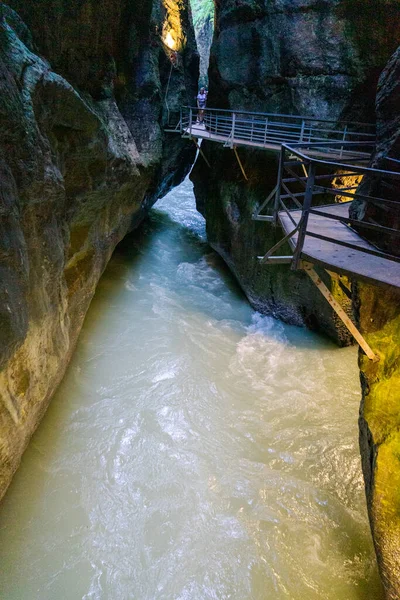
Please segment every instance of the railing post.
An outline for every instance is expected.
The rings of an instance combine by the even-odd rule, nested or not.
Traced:
[[[189,118],[190,124],[189,128],[190,138],[192,135],[192,124],[193,110],[194,109],[190,108],[189,113]]]
[[[299,141],[302,142],[303,142],[304,131],[305,127],[305,121],[303,118],[302,123],[300,137]]]
[[[183,110],[181,105],[180,108],[180,135],[183,135]]]
[[[343,136],[342,141],[344,142],[346,139],[348,127],[349,126],[345,125],[343,133]],[[342,158],[343,154],[344,147],[342,146],[340,150],[340,158]]]
[[[277,187],[275,195],[274,205],[273,224],[274,227],[277,227],[278,223],[278,215],[280,202],[280,198],[281,182],[283,175],[285,155],[285,149],[283,145],[281,148],[281,152],[279,160],[278,174],[277,183]]]
[[[232,137],[231,147],[233,148],[233,141],[235,137],[235,128],[236,114],[234,111],[232,114],[232,129],[231,133]]]
[[[265,127],[264,140],[264,145],[266,145],[267,138],[268,122],[268,117],[266,117]]]
[[[314,162],[311,162],[309,168],[309,173],[304,198],[301,220],[301,225],[299,230],[297,244],[293,255],[293,259],[291,267],[292,270],[297,270],[299,267],[302,252],[306,235],[309,216],[309,212],[312,203],[316,166]]]

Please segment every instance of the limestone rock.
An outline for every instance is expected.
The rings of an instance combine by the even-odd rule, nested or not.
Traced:
[[[372,122],[375,117],[375,93],[379,73],[397,45],[397,33],[395,24],[400,25],[400,12],[397,3],[390,1],[378,6],[369,0],[346,1],[328,0],[220,0],[216,6],[216,29],[211,53],[209,106],[302,115],[338,120],[342,118]],[[269,224],[251,221],[251,215],[275,187],[277,172],[277,157],[267,152],[240,148],[239,152],[249,179],[248,183],[244,181],[234,155],[230,150],[209,142],[204,142],[202,146],[213,168],[209,170],[200,156],[191,175],[199,208],[206,218],[209,241],[231,267],[254,307],[292,323],[307,325],[324,331],[341,344],[350,344],[351,338],[326,303],[303,274],[290,272],[287,266],[259,267],[255,256],[265,253],[279,238],[279,234]],[[341,291],[337,280],[326,281],[350,311],[351,302]],[[365,27],[374,14],[375,29],[368,46],[364,30],[358,26],[362,22]]]
[[[159,33],[166,15],[162,2],[142,1],[139,11],[136,2],[116,0],[85,1],[40,0],[31,4],[16,0],[11,5],[20,10],[31,29],[27,28],[16,12],[0,2],[0,170],[1,176],[0,219],[0,497],[5,492],[30,437],[43,415],[68,363],[97,283],[116,245],[133,225],[139,223],[155,200],[183,179],[191,165],[193,150],[188,143],[162,132],[168,117],[165,105],[166,86],[169,79],[169,105],[175,108],[195,95],[198,62],[187,4],[182,3],[182,27],[186,45],[177,68],[172,68],[168,49],[163,46]]]
[[[400,437],[399,433],[400,395],[400,366],[399,362],[400,332],[400,290],[393,288],[380,289],[360,283],[357,287],[356,299],[361,329],[369,344],[380,357],[379,363],[371,363],[361,352],[359,359],[363,397],[360,412],[360,446],[370,520],[380,569],[388,598],[394,600],[400,598]],[[398,108],[400,99],[400,50],[396,50],[380,78],[377,97],[378,135],[377,149],[371,164],[376,167],[400,171],[400,148],[400,120]],[[399,203],[399,211],[392,207],[389,211],[378,209],[369,203],[357,201],[353,209],[353,215],[361,219],[373,218],[375,222],[399,230],[400,202],[400,181],[385,180],[394,187],[382,187],[381,182],[366,176],[360,190],[364,193],[382,196]],[[377,236],[364,228],[363,235],[390,253],[400,255],[399,238],[391,235]],[[388,156],[396,160],[388,161]]]
[[[371,166],[378,169],[400,172],[400,116],[398,108],[400,100],[400,47],[393,55],[379,78],[376,102],[377,124],[377,146],[371,161]],[[380,206],[360,200],[353,202],[351,209],[351,217],[364,221],[380,224],[390,228],[400,229],[400,204],[399,200],[400,182],[384,176],[380,178],[372,177],[365,177],[359,189],[359,193],[366,195],[385,198],[394,202],[399,202],[399,208]],[[400,256],[400,238],[395,235],[387,235],[375,234],[370,230],[360,228],[360,233],[379,247],[391,254]]]

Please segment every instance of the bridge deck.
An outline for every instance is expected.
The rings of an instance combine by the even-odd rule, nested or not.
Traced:
[[[277,142],[267,141],[266,143],[256,142],[252,140],[247,140],[238,138],[232,139],[228,134],[226,136],[210,132],[204,125],[197,124],[193,124],[191,128],[188,128],[183,132],[187,135],[191,135],[194,137],[202,139],[207,139],[214,142],[226,144],[228,142],[236,146],[248,146],[275,151],[280,151],[281,143]]]
[[[204,139],[230,146],[238,146],[252,147],[274,152],[281,152],[282,143],[287,141],[284,134],[276,135],[271,139],[268,138],[264,141],[260,142],[245,138],[237,137],[232,138],[228,133],[224,135],[210,131],[205,125],[193,123],[191,127],[188,127],[182,131],[184,136],[192,136],[193,138]],[[361,165],[368,164],[370,157],[370,153],[355,151],[343,150],[340,154],[331,149],[327,152],[322,149],[310,149],[307,150],[307,156],[318,158],[324,160],[335,160],[340,159],[347,162],[356,162]]]
[[[376,249],[342,222],[318,215],[310,214],[307,227],[307,231],[359,246],[360,251],[338,245],[333,241],[325,241],[306,235],[301,258],[312,263],[319,264],[329,270],[358,278],[374,284],[388,285],[400,287],[400,263],[389,259],[371,255],[363,252],[363,249]],[[348,217],[348,211],[350,202],[318,207],[319,211],[345,218]],[[281,211],[279,215],[279,220],[286,235],[294,230],[295,226],[285,212]],[[294,210],[289,212],[297,225],[303,213],[299,210]],[[294,251],[297,244],[298,237],[296,233],[289,241],[291,247]]]

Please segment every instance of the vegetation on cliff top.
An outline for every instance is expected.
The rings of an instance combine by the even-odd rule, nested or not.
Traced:
[[[200,28],[207,21],[213,19],[214,13],[214,0],[191,0],[191,4],[193,16],[193,21],[196,29]]]

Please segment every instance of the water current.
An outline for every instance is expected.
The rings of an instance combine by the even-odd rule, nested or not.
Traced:
[[[99,284],[67,375],[31,443],[0,510],[0,600],[361,600],[382,598],[368,526],[358,448],[357,418],[360,395],[355,348],[337,349],[326,339],[253,312],[219,258],[206,243],[204,221],[195,209],[191,184],[188,180],[157,204],[148,221],[120,244]]]

